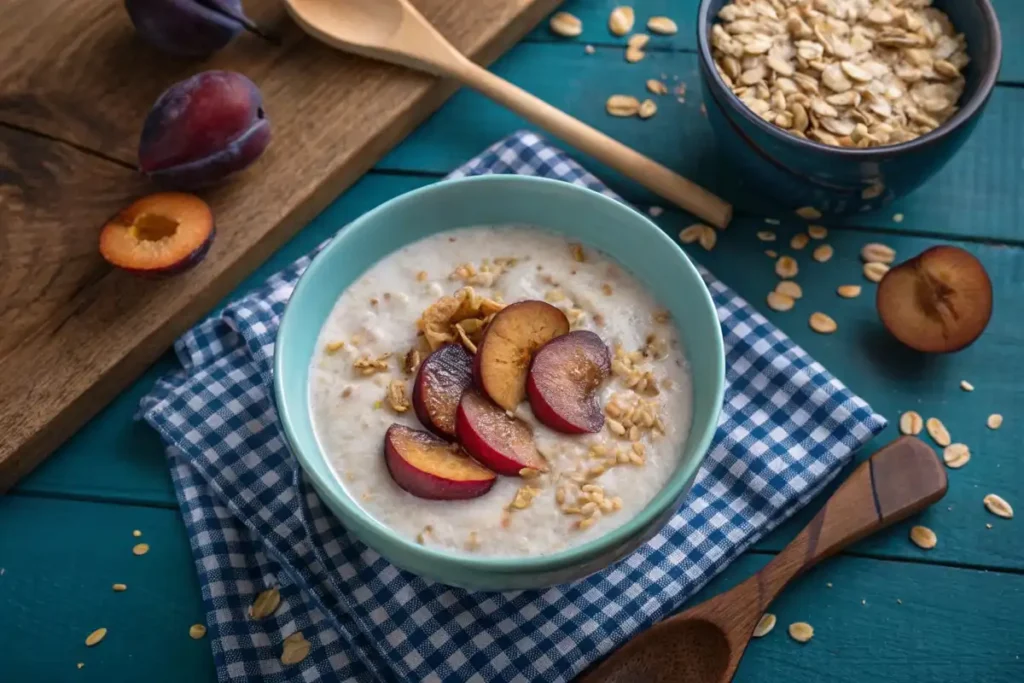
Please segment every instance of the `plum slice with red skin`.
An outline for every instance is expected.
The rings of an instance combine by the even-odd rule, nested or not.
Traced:
[[[506,411],[472,388],[464,393],[458,407],[456,425],[458,440],[467,453],[492,471],[503,475],[518,476],[525,467],[547,472],[546,461],[536,448],[532,431],[528,424],[517,418],[509,416]]]
[[[527,393],[533,413],[537,419],[550,428],[560,432],[572,434],[600,432],[606,420],[597,396],[597,390],[611,372],[609,349],[598,335],[590,331],[577,330],[551,340],[536,353],[530,368],[527,385]]]
[[[564,313],[550,304],[537,300],[527,300],[510,305],[498,312],[488,326],[474,358],[474,376],[478,387],[493,401],[503,409],[514,411],[526,395],[527,375],[533,354],[548,341],[569,332],[569,323]]]
[[[495,474],[460,451],[458,447],[425,431],[413,429],[396,423],[391,425],[385,436],[385,461],[393,480],[404,490],[420,498],[440,500],[458,500],[475,498],[483,495],[491,489],[496,480]]]
[[[414,383],[412,401],[417,417],[424,426],[439,436],[451,440],[456,439],[456,414],[459,402],[463,393],[472,383],[472,358],[466,349],[460,344],[445,344],[433,352],[421,363]]]
[[[111,219],[102,229],[99,242],[100,253],[110,264],[137,275],[153,277],[172,275],[197,265],[207,254],[214,236],[214,221],[211,209],[204,201],[194,195],[174,192],[167,192],[149,195],[138,200]]]
[[[901,342],[918,351],[937,353],[957,351],[973,343],[984,331],[992,314],[993,294],[991,281],[981,262],[972,254],[957,247],[941,245],[929,249],[888,271],[879,284],[876,297],[876,306],[884,326]]]

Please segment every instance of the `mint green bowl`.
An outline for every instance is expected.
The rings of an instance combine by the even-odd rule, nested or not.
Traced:
[[[323,500],[350,532],[400,568],[444,583],[472,589],[502,591],[544,587],[582,578],[623,558],[652,537],[667,522],[684,500],[715,432],[723,398],[724,376],[723,343],[717,314],[701,277],[677,244],[643,215],[601,194],[563,182],[525,176],[491,175],[443,182],[402,195],[365,214],[342,230],[311,264],[297,284],[282,319],[274,359],[275,399],[289,446]],[[435,233],[463,226],[529,224],[604,251],[640,280],[670,312],[678,328],[693,375],[693,421],[680,463],[668,483],[636,517],[609,533],[586,544],[552,554],[519,558],[488,558],[431,549],[404,538],[368,515],[346,492],[335,477],[315,437],[309,409],[308,372],[320,330],[340,294],[368,268],[398,248]]]

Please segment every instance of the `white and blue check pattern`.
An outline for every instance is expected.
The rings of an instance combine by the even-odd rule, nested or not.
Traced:
[[[175,346],[184,369],[162,379],[142,402],[142,414],[167,443],[171,469],[201,584],[213,651],[220,681],[304,681],[309,683],[391,681],[471,681],[483,683],[567,681],[600,656],[673,611],[742,552],[801,507],[848,463],[853,452],[886,425],[883,419],[750,306],[710,274],[703,273],[716,305],[725,337],[727,380],[724,408],[714,443],[683,507],[651,541],[623,561],[586,579],[540,591],[478,594],[431,582],[398,569],[350,535],[322,504],[287,449],[276,419],[271,387],[274,338],[284,306],[310,257],[304,257],[268,280],[264,287],[230,304],[183,336]],[[493,173],[539,174],[610,193],[595,177],[532,133],[522,132],[496,144],[453,173],[452,177]],[[311,654],[300,664],[284,668],[279,661],[283,639],[299,629],[312,644]],[[283,604],[274,616],[257,622],[246,613],[257,593],[279,585]]]

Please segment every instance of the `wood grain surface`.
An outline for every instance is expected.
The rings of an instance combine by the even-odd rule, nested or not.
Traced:
[[[165,350],[175,338],[449,96],[455,86],[424,75],[338,53],[308,38],[287,17],[283,6],[271,0],[248,2],[246,8],[255,20],[283,38],[279,47],[247,34],[204,62],[164,57],[136,37],[121,4],[104,0],[14,0],[5,4],[0,31],[0,378],[0,492],[31,469]],[[159,93],[173,82],[210,67],[242,71],[261,87],[273,132],[271,147],[260,161],[237,180],[203,195],[214,208],[219,236],[205,262],[185,276],[160,282],[140,281],[108,267],[97,255],[97,234],[104,221],[132,199],[151,189],[133,170],[141,120]],[[486,64],[524,35],[559,0],[421,0],[417,5],[448,39],[474,59]]]

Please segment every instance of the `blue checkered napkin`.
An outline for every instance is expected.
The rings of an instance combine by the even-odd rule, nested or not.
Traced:
[[[195,556],[219,678],[223,681],[471,681],[488,682],[566,681],[603,654],[674,610],[737,556],[813,497],[850,459],[852,452],[885,426],[882,418],[726,286],[704,272],[724,330],[727,374],[724,410],[716,437],[687,502],[654,539],[617,565],[580,581],[543,590],[502,594],[469,592],[434,583],[399,570],[349,534],[324,507],[288,452],[277,422],[271,388],[273,342],[285,303],[310,257],[305,257],[188,332],[175,345],[184,369],[162,379],[142,403],[143,416],[164,438],[175,486]],[[544,175],[611,193],[573,161],[532,134],[523,131],[493,146],[452,174],[514,173]],[[279,585],[283,606],[271,617],[257,622],[247,617],[247,609],[260,590]],[[284,637],[300,630],[313,647],[302,663],[284,668],[279,661]]]

